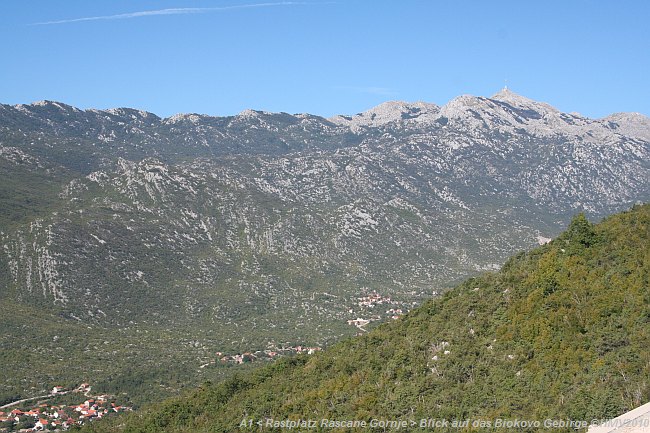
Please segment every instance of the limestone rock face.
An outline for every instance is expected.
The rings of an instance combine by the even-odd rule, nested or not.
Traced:
[[[348,320],[390,317],[384,310],[405,310],[469,275],[498,268],[509,255],[553,238],[578,211],[595,219],[650,199],[650,120],[642,115],[625,113],[597,119],[568,114],[505,89],[490,98],[462,95],[441,107],[427,103],[387,102],[360,114],[327,119],[309,114],[272,113],[250,110],[226,118],[184,113],[165,119],[136,109],[82,110],[52,101],[16,106],[0,105],[0,272],[3,298],[58,311],[70,319],[116,326],[144,324],[154,326],[205,325],[238,339],[241,328],[261,335],[281,323],[290,324],[277,335],[301,333],[325,339],[355,332]],[[361,313],[355,306],[358,298],[375,293],[388,297],[398,305]]]

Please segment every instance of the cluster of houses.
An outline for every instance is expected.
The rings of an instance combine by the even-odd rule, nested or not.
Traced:
[[[364,310],[369,308],[373,308],[380,305],[392,306],[386,312],[387,316],[394,320],[399,319],[404,313],[401,308],[395,308],[404,303],[393,300],[389,297],[383,296],[377,292],[373,292],[368,295],[357,299],[357,306]],[[348,325],[354,326],[360,329],[361,331],[366,332],[365,326],[374,321],[379,321],[383,319],[379,314],[375,314],[371,317],[367,318],[358,317],[347,321]],[[354,309],[350,309],[348,313],[354,313]]]
[[[359,307],[365,308],[371,308],[377,305],[397,305],[398,303],[397,301],[393,301],[390,297],[385,297],[376,292],[372,292],[370,295],[359,298],[357,303]]]
[[[225,354],[221,352],[217,352],[216,355],[219,360],[224,363],[229,363],[241,364],[258,361],[269,361],[281,356],[300,354],[313,354],[323,349],[317,346],[311,347],[299,345],[297,346],[279,348],[275,347],[274,348],[252,352],[248,352],[231,355]]]
[[[370,323],[371,320],[367,319],[359,318],[355,319],[352,319],[347,321],[348,324],[351,325],[355,326],[360,329],[366,331],[363,327]]]
[[[394,320],[402,316],[404,312],[401,308],[397,308],[403,303],[393,300],[389,297],[386,297],[376,292],[372,292],[371,294],[357,299],[357,305],[363,309],[370,308],[380,305],[386,305],[392,307],[385,311],[387,315]],[[360,326],[360,321],[364,321],[364,319],[358,319],[347,322],[355,326]],[[350,312],[354,312],[351,309]],[[370,319],[371,321],[376,319]]]
[[[70,405],[41,403],[27,410],[14,409],[6,413],[0,411],[0,431],[20,429],[20,431],[47,431],[66,430],[75,425],[81,425],[90,420],[102,418],[119,412],[130,411],[132,407],[120,406],[113,402],[105,394],[92,398],[88,398],[82,403]],[[48,399],[71,392],[60,387],[54,387]],[[86,398],[90,390],[89,384],[83,384],[72,392],[83,393]]]
[[[398,319],[404,314],[402,309],[396,309],[392,308],[388,310],[387,309],[386,314],[390,315],[391,319],[395,320]]]

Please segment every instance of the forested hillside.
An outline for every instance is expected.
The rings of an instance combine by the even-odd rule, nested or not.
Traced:
[[[418,422],[422,419],[494,419],[499,418],[535,420],[556,419],[587,420],[612,417],[650,400],[650,206],[644,204],[593,225],[581,214],[573,218],[568,230],[548,244],[510,259],[500,271],[471,278],[438,299],[431,300],[397,321],[388,323],[363,336],[344,341],[319,354],[285,359],[249,374],[239,375],[218,385],[207,385],[150,409],[111,423],[99,422],[85,428],[85,432],[228,432],[238,430],[242,421],[253,420],[250,428],[241,426],[241,431],[274,430],[254,424],[267,419],[400,420]],[[308,431],[347,431],[317,427]],[[412,424],[409,431],[431,431]],[[460,431],[449,427],[435,431]],[[516,431],[535,431],[539,429],[520,428]],[[553,431],[574,431],[569,427]]]

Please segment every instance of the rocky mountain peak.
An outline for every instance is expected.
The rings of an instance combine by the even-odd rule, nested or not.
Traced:
[[[180,123],[189,122],[193,124],[198,124],[202,116],[195,113],[180,113],[171,116],[163,120],[165,124],[176,124]]]
[[[524,102],[524,103],[531,102],[535,102],[529,98],[523,96],[514,92],[506,86],[505,87],[493,95],[492,95],[490,99],[499,100],[505,102],[519,103]]]
[[[115,108],[104,110],[104,112],[112,115],[125,118],[129,118],[135,121],[140,120],[149,120],[154,119],[158,121],[159,117],[152,113],[146,111],[125,107],[118,107],[120,108]]]
[[[64,103],[54,101],[46,100],[40,100],[42,101],[37,101],[30,104],[20,104],[13,106],[13,108],[27,114],[40,113],[44,112],[59,113],[81,113],[82,110]]]
[[[66,110],[70,109],[79,111],[76,108],[66,104],[58,102],[47,100],[40,100],[42,101],[37,101],[30,104],[29,105],[33,107],[42,107],[57,108],[62,110]]]
[[[440,109],[440,115],[447,118],[452,119],[466,116],[470,110],[480,109],[480,106],[484,104],[485,98],[473,96],[474,95],[462,95],[452,99]]]
[[[589,140],[597,136],[599,140],[612,142],[619,140],[619,135],[624,134],[630,137],[644,138],[643,131],[648,131],[648,125],[637,119],[633,122],[624,116],[620,117],[623,127],[613,120],[609,125],[605,120],[590,119],[581,115],[564,113],[549,104],[537,101],[515,93],[506,87],[489,98],[469,95],[463,95],[453,99],[441,108],[439,115],[449,121],[451,127],[465,129],[469,131],[497,131],[511,135],[525,133],[530,136],[542,137],[546,138],[560,136],[576,138],[580,137]],[[632,123],[636,125],[627,127]]]
[[[539,112],[554,112],[559,113],[559,110],[546,103],[537,101],[526,97],[511,91],[507,86],[492,96],[490,99],[506,103],[512,106],[519,108],[533,109]]]
[[[615,113],[604,118],[602,120],[608,127],[628,136],[640,138],[650,142],[650,118],[640,113],[633,112],[629,113]]]
[[[440,111],[440,107],[435,104],[418,101],[420,102],[411,103],[403,101],[389,101],[381,104],[361,113],[351,116],[338,115],[328,119],[334,123],[340,125],[348,126],[353,128],[364,127],[377,127],[391,123],[411,120],[418,123],[434,119]]]
[[[259,117],[259,115],[264,113],[264,112],[251,109],[244,109],[244,110],[240,112],[237,116],[244,118],[254,118]]]

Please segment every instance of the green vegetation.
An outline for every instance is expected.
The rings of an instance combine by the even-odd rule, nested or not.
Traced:
[[[235,351],[232,347],[210,337],[188,329],[165,330],[154,328],[108,328],[96,325],[87,325],[42,312],[32,307],[6,302],[0,306],[0,406],[20,399],[48,394],[54,385],[70,389],[84,382],[90,383],[97,394],[112,394],[131,401],[137,406],[145,402],[156,401],[176,394],[188,387],[196,386],[206,380],[220,381],[237,371],[251,367],[247,365],[222,364],[216,361],[216,351]]]
[[[469,279],[440,298],[428,302],[396,322],[384,324],[365,336],[344,341],[321,353],[282,360],[247,374],[237,375],[216,386],[209,384],[146,410],[112,421],[96,423],[84,428],[84,432],[228,432],[238,430],[242,420],[287,419],[386,419],[419,420],[423,418],[472,419],[516,418],[529,420],[560,419],[587,420],[612,417],[650,400],[650,205],[643,205],[592,226],[581,214],[573,219],[567,231],[547,245],[511,258],[500,271]],[[257,424],[239,431],[259,431]],[[522,428],[516,431],[538,431]]]

